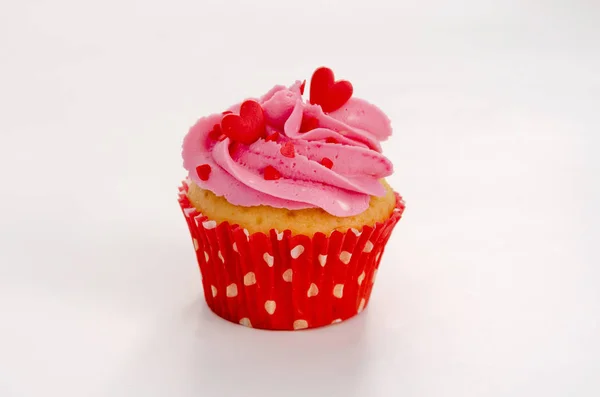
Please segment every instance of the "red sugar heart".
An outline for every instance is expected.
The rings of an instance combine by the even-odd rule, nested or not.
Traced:
[[[279,132],[275,131],[275,132],[271,134],[264,139],[267,141],[272,141],[276,142],[279,138],[280,135]]]
[[[333,71],[325,67],[321,67],[316,70],[311,78],[310,93],[310,103],[321,105],[324,112],[331,112],[340,108],[351,98],[353,91],[352,84],[348,81],[343,80],[335,81]]]
[[[223,135],[220,124],[215,124],[209,134],[209,137],[214,140],[220,140],[224,139],[225,136]]]
[[[228,148],[230,156],[234,156],[233,155],[236,151],[238,148],[239,143],[235,141],[231,141],[230,144],[229,148]]]
[[[267,180],[277,180],[281,178],[281,175],[279,171],[278,171],[273,167],[269,165],[264,169],[264,179]]]
[[[319,122],[317,118],[309,116],[303,115],[303,116],[299,132],[305,133],[319,127]]]
[[[339,143],[336,139],[332,137],[329,137],[325,139],[326,143],[338,144]]]
[[[294,158],[295,156],[295,151],[294,146],[292,142],[288,141],[281,147],[280,152],[283,156],[290,158]]]
[[[333,165],[333,161],[326,157],[324,157],[321,161],[320,163],[327,168],[332,169]]]
[[[196,167],[196,170],[199,177],[202,181],[207,181],[211,172],[211,168],[209,164],[203,164]]]
[[[253,100],[249,100],[242,103],[240,110],[240,115],[230,114],[226,114],[221,121],[221,128],[224,134],[233,140],[249,145],[253,143],[260,138],[265,136],[265,122],[263,110],[259,103]]]

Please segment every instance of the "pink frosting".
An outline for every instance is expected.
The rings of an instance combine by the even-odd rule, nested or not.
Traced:
[[[385,196],[385,189],[378,180],[392,174],[393,167],[390,161],[382,155],[380,141],[387,139],[392,131],[390,121],[380,109],[362,99],[352,98],[341,108],[331,113],[324,113],[319,105],[312,105],[302,99],[299,81],[290,87],[276,86],[257,100],[262,106],[267,124],[267,133],[279,132],[280,136],[277,142],[261,139],[249,145],[237,143],[233,145],[229,137],[219,142],[209,136],[215,125],[220,123],[223,115],[217,114],[202,118],[191,128],[183,143],[183,159],[190,178],[199,186],[227,199],[232,204],[242,206],[265,205],[293,210],[318,207],[335,216],[352,216],[364,212],[369,206],[370,196]],[[300,132],[302,121],[305,117],[317,119],[318,127],[306,132]],[[212,169],[207,181],[200,180],[195,167],[207,163]],[[264,180],[264,169],[271,165],[282,175],[279,180]],[[291,142],[295,149],[295,158],[290,158],[282,155],[280,149],[287,142]],[[330,169],[320,163],[325,158],[330,159],[335,165]],[[238,114],[241,103],[230,107],[230,111]],[[328,138],[333,138],[338,143],[327,143]]]

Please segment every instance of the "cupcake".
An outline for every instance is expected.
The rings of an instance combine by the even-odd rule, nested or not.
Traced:
[[[277,85],[260,98],[248,99],[225,110],[200,119],[184,138],[182,156],[188,177],[179,190],[179,201],[190,231],[200,270],[205,298],[210,309],[224,319],[249,327],[274,330],[295,330],[319,327],[344,321],[363,311],[368,304],[378,268],[386,245],[404,210],[403,199],[384,181],[393,171],[392,163],[382,154],[381,143],[391,135],[392,129],[388,117],[374,105],[354,97],[352,84],[346,80],[335,81],[333,72],[327,68],[318,68],[312,76],[308,101],[304,99],[305,81],[298,81],[289,87]]]

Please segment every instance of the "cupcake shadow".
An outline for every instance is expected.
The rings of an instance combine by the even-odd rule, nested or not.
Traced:
[[[117,395],[125,390],[136,395],[142,393],[147,396],[262,396],[355,396],[369,394],[361,378],[367,364],[369,311],[340,324],[312,330],[296,331],[268,331],[247,328],[227,321],[212,313],[200,297],[182,311],[178,318],[162,321],[151,338],[144,343],[123,370],[107,392]]]

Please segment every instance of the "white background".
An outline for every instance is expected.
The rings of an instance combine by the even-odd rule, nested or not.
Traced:
[[[600,4],[597,0],[493,1],[255,1],[0,0],[0,397],[27,396],[577,396],[600,396],[600,232],[600,159]],[[264,93],[273,85],[305,78],[319,65],[327,65],[354,83],[355,95],[376,103],[393,118],[394,135],[384,150],[397,166],[391,182],[405,197],[408,207],[382,263],[370,307],[360,317],[335,327],[301,333],[273,333],[248,329],[220,320],[205,307],[192,245],[176,199],[176,187],[184,176],[180,156],[181,141],[188,128],[199,116],[218,111],[245,97]]]

